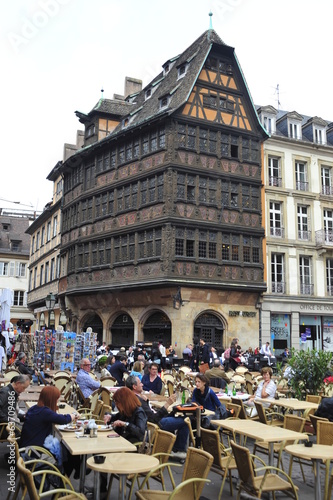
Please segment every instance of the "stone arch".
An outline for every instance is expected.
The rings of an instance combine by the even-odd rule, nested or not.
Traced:
[[[169,345],[171,344],[172,330],[172,326],[171,321],[169,317],[163,310],[159,309],[152,309],[146,312],[141,320],[143,336],[143,341],[146,343],[153,343],[158,342],[162,340],[165,346]]]
[[[211,346],[215,347],[219,352],[224,348],[225,338],[225,334],[227,327],[227,323],[224,317],[220,314],[215,311],[207,310],[200,313],[197,317],[194,322],[194,338],[202,338]]]
[[[80,322],[82,326],[82,331],[86,332],[88,327],[91,327],[93,332],[97,334],[97,339],[100,345],[102,344],[103,340],[103,322],[99,315],[94,311],[86,313],[83,317]]]
[[[118,312],[113,318],[110,322],[111,342],[112,346],[125,347],[132,346],[134,343],[134,322],[132,318],[128,313],[124,312]]]

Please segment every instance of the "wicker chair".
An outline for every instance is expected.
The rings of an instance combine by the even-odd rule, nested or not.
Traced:
[[[284,424],[283,415],[279,413],[268,411],[270,412],[264,411],[268,409],[264,408],[263,404],[254,400],[254,402],[258,415],[259,421],[264,424],[269,425],[283,427]]]
[[[154,437],[152,446],[151,455],[158,458],[161,464],[166,464],[170,478],[173,488],[175,488],[175,484],[173,476],[171,470],[170,466],[167,462],[169,458],[174,444],[176,440],[175,434],[159,429],[155,429]],[[151,470],[149,478],[153,479],[159,482],[162,486],[163,491],[165,491],[166,487],[164,478],[163,473],[163,469],[159,469],[155,472]],[[133,491],[135,482],[139,483],[139,479],[147,475],[145,474],[136,474],[129,478],[131,483],[131,487],[129,495],[129,498],[131,498]],[[109,487],[109,491],[111,491],[110,486]],[[148,486],[149,488],[149,484],[147,480]]]
[[[117,380],[114,377],[110,376],[105,376],[100,379],[101,386],[108,387],[113,387],[117,384]]]
[[[233,496],[233,489],[231,471],[232,470],[237,468],[234,458],[228,449],[226,449],[220,441],[218,430],[210,430],[201,428],[201,443],[203,450],[204,450],[212,454],[214,459],[211,469],[211,471],[216,473],[223,477],[218,499],[221,499],[224,486],[227,477],[229,473],[230,494]]]
[[[22,458],[20,457],[17,462],[17,466],[20,478],[20,485],[27,490],[30,500],[37,500],[53,496],[58,494],[62,494],[61,498],[64,500],[72,500],[78,498],[82,500],[87,498],[82,494],[76,493],[68,478],[67,478],[55,470],[50,470],[52,468],[48,462],[45,462],[45,470],[40,470],[32,472],[26,468]],[[53,488],[48,491],[43,492],[44,482],[48,475],[58,476],[61,480],[63,484],[62,488],[53,489]],[[36,488],[34,478],[37,476],[41,476],[41,485],[38,491]]]
[[[260,467],[260,471],[265,473],[261,475],[257,475],[248,448],[239,445],[232,441],[231,440],[231,445],[237,466],[240,481],[237,500],[240,498],[243,491],[256,498],[261,498],[263,492],[267,492],[275,494],[276,491],[283,491],[288,493],[293,498],[298,499],[297,490],[290,477],[281,469],[269,466]]]
[[[310,414],[309,416],[311,424],[312,424],[313,430],[313,434],[316,435],[317,433],[317,425],[318,421],[327,421],[328,423],[328,419],[326,418],[317,416]]]
[[[182,477],[182,482],[175,488],[173,492],[167,491],[160,491],[145,489],[145,486],[148,484],[151,474],[156,474],[157,470],[156,469],[162,468],[167,466],[167,464],[162,464],[147,475],[141,486],[139,491],[136,492],[136,497],[140,500],[153,500],[157,499],[180,500],[198,500],[200,496],[205,483],[210,481],[206,479],[213,463],[213,457],[211,454],[197,448],[189,447]]]
[[[294,415],[286,414],[284,417],[283,428],[291,430],[298,432],[303,432],[304,427],[305,423],[305,419]],[[293,439],[292,441],[284,441],[281,443],[274,443],[274,455],[277,456],[277,467],[281,466],[283,470],[282,454],[286,446],[295,443]],[[262,441],[255,441],[254,446],[253,453],[256,454],[257,450],[263,453],[268,455],[269,451],[269,443]],[[292,458],[290,461],[289,475],[291,476]],[[301,468],[303,476],[304,481],[305,481],[303,469]]]
[[[322,444],[332,446],[333,444],[333,422],[327,421],[317,421],[317,444]],[[326,464],[325,481],[325,493],[324,498],[327,499],[332,498],[328,494],[329,489],[333,488],[328,485],[332,484],[332,474],[329,478],[330,465],[329,460]]]

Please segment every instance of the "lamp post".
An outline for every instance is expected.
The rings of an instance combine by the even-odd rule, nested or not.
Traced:
[[[54,308],[56,301],[56,296],[53,294],[51,293],[47,295],[45,299],[46,307],[48,311],[48,317],[49,329],[50,327],[50,320],[51,312]]]

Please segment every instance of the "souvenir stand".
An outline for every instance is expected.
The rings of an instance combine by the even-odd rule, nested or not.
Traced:
[[[54,331],[45,329],[35,332],[35,338],[36,348],[31,365],[34,364],[38,370],[43,369],[53,369],[53,362],[55,346],[55,333]]]
[[[34,367],[35,353],[39,351],[37,351],[36,340],[33,334],[29,333],[20,333],[16,341],[15,348],[15,352],[19,353],[20,352],[24,352],[27,357],[26,365],[30,367]]]
[[[54,369],[62,370],[69,369],[73,372],[74,370],[76,337],[76,332],[64,332],[62,327],[60,325],[56,332],[55,348],[54,355]]]

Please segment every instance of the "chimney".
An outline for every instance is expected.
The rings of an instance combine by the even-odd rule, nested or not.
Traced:
[[[125,89],[124,95],[125,93],[125,99],[128,95],[133,94],[139,92],[142,90],[142,80],[137,79],[130,77],[125,77]]]

